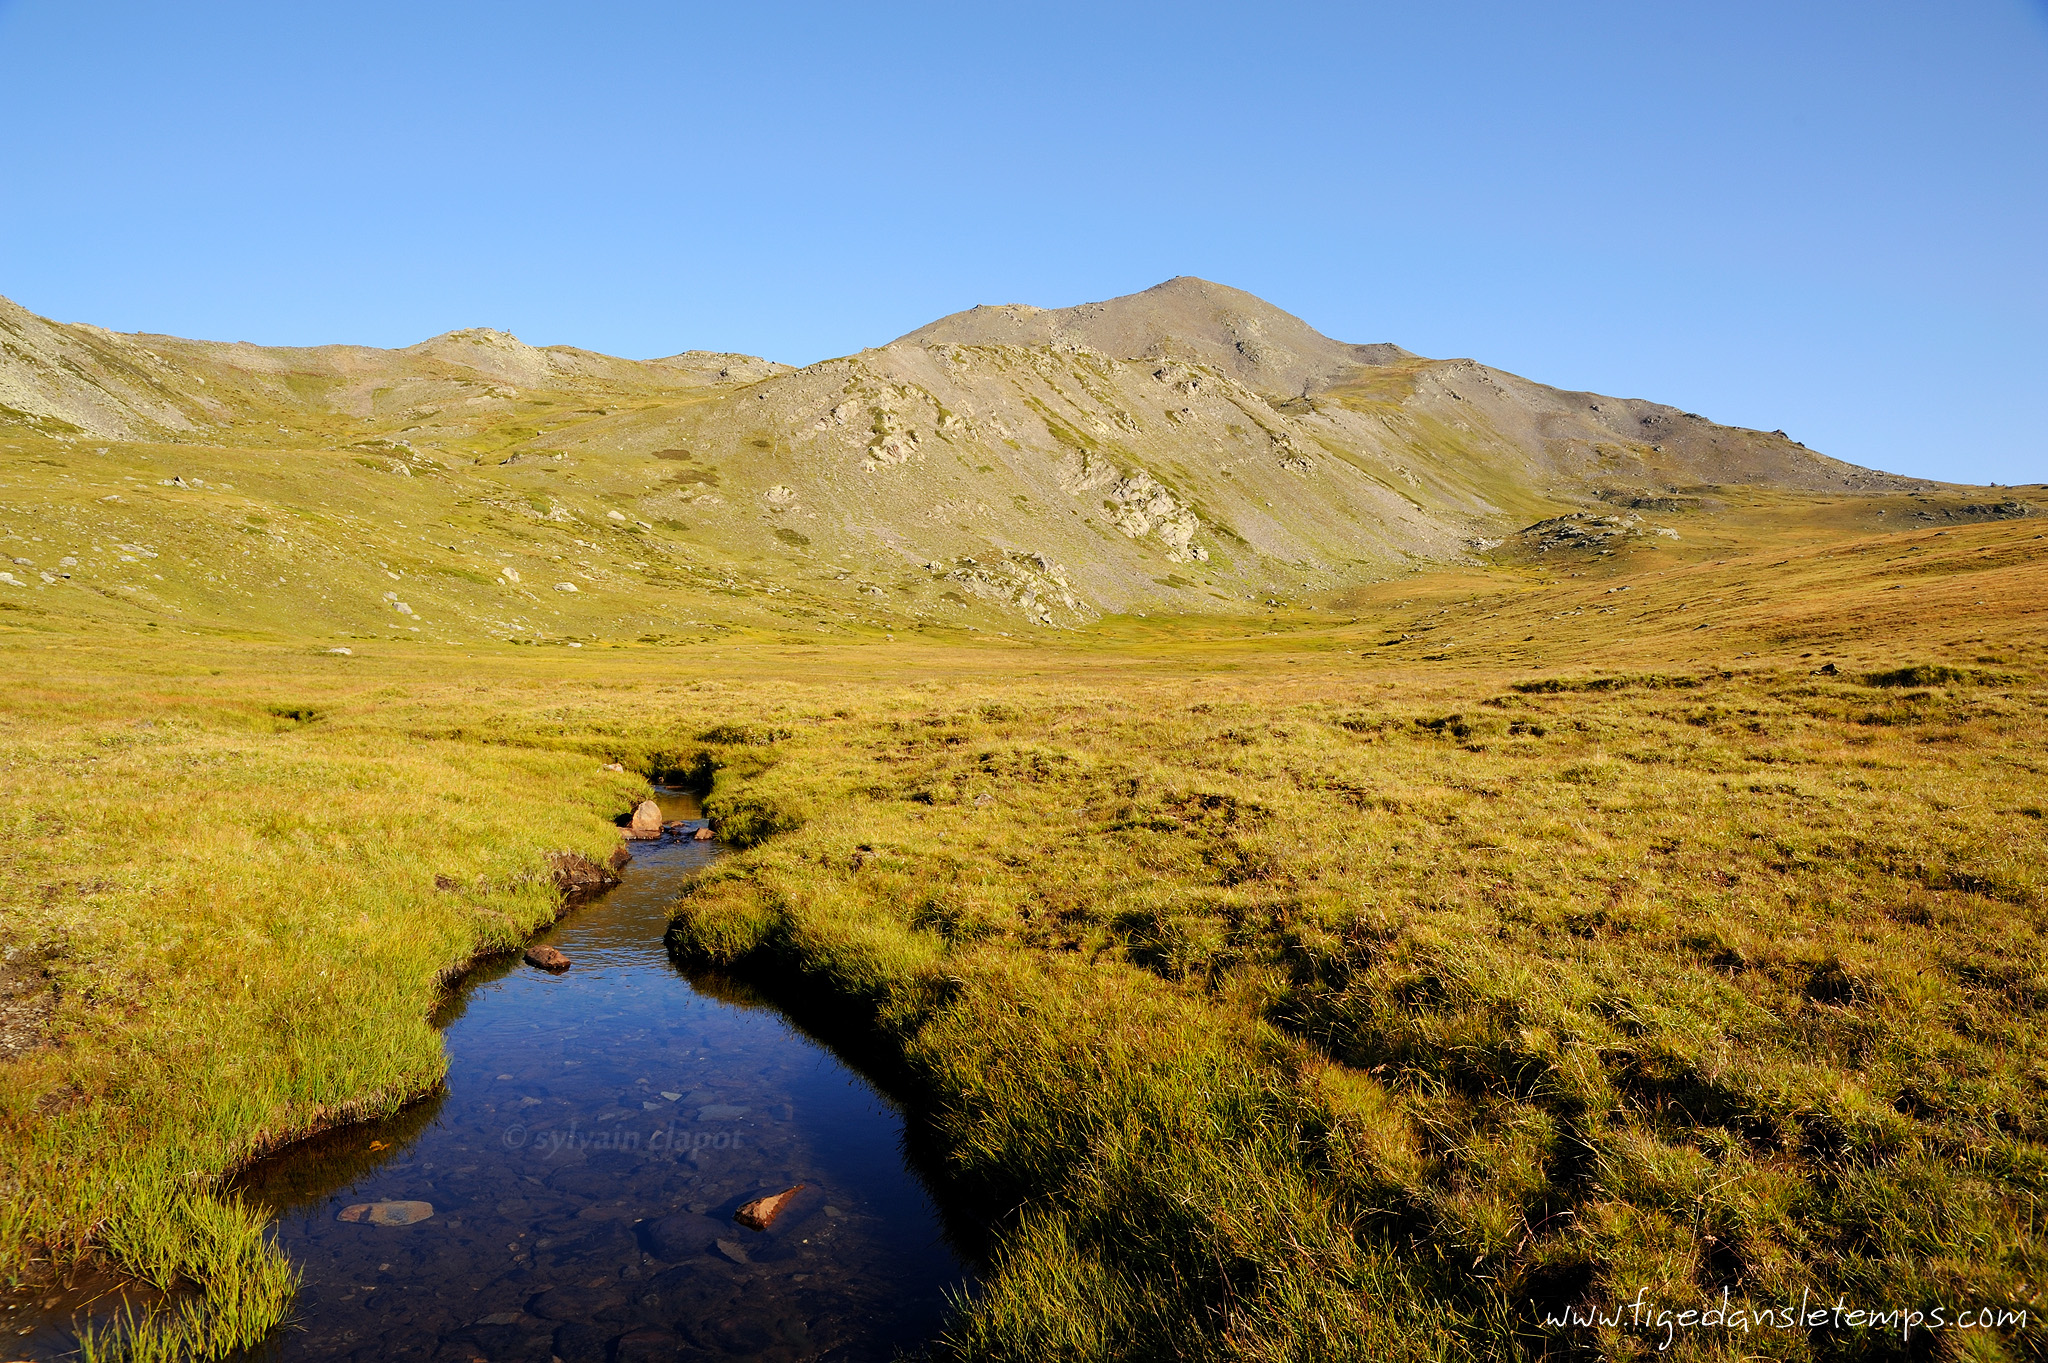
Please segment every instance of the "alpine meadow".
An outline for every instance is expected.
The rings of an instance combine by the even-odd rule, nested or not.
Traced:
[[[83,1358],[295,1358],[316,1339],[298,1259],[241,1176],[304,1141],[402,1117],[448,1084],[447,1001],[615,880],[649,786],[696,795],[722,849],[672,895],[663,947],[679,972],[742,988],[884,1094],[965,1265],[923,1354],[934,1361],[2040,1358],[2048,1241],[2048,487],[1966,487],[1883,473],[1660,403],[1553,389],[1478,362],[1334,340],[1245,292],[1187,277],[1080,308],[975,307],[877,348],[802,368],[710,351],[637,362],[471,329],[395,350],[212,343],[53,322],[0,299],[0,1166],[0,1265],[20,1332],[61,1329]],[[669,1201],[618,1212],[634,1238],[612,1268],[545,1263],[519,1241],[464,1250],[519,1261],[530,1303],[473,1319],[445,1300],[419,1359],[815,1358],[790,1327],[743,1350],[665,1303],[677,1266],[801,1298],[839,1202],[757,1233],[680,1173]],[[361,1226],[367,1246],[456,1233],[468,1211],[445,1200],[422,1225]],[[605,1215],[594,1201],[532,1212],[538,1236],[581,1234]],[[648,1227],[688,1210],[727,1223],[672,1251]]]

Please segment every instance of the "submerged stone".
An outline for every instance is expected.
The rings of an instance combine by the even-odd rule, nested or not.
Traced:
[[[405,1200],[349,1205],[338,1214],[337,1219],[343,1222],[357,1222],[380,1226],[404,1226],[422,1222],[433,1217],[436,1209],[426,1201]]]

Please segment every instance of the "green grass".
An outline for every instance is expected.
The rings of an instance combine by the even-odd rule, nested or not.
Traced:
[[[167,660],[153,676],[88,668],[61,678],[44,657],[35,682],[16,682],[0,720],[0,758],[9,790],[0,807],[7,970],[54,987],[57,1047],[31,1051],[0,1072],[0,1270],[12,1281],[34,1280],[96,1252],[158,1287],[197,1286],[204,1312],[177,1325],[210,1342],[262,1334],[291,1296],[292,1271],[267,1245],[255,1215],[213,1193],[223,1175],[255,1155],[328,1124],[386,1113],[437,1083],[446,1063],[428,1016],[452,973],[475,954],[508,949],[558,910],[542,853],[560,848],[604,857],[617,842],[610,821],[640,784],[601,770],[599,756],[537,747],[466,744],[431,735],[393,687],[344,692],[331,677],[282,677],[267,667],[232,676]]]
[[[1838,1293],[1867,1304],[2028,1302],[2048,1271],[2033,1213],[2047,1167],[2042,784],[2047,544],[2027,521],[1886,533],[1870,502],[1755,496],[1674,546],[1525,568],[1422,573],[1240,618],[1128,617],[1052,637],[885,636],[824,589],[785,596],[762,565],[628,533],[587,502],[572,522],[505,508],[562,504],[547,466],[374,472],[339,454],[117,446],[106,457],[45,443],[6,469],[5,523],[37,575],[77,548],[73,579],[0,594],[0,891],[9,973],[43,991],[42,1047],[0,1064],[0,1273],[24,1285],[97,1260],[169,1291],[168,1304],[95,1336],[94,1356],[219,1356],[285,1315],[294,1273],[223,1183],[248,1158],[329,1123],[385,1113],[438,1083],[446,1061],[426,1017],[463,961],[511,946],[558,911],[547,853],[606,854],[645,773],[714,778],[709,808],[737,848],[677,909],[675,951],[740,969],[876,1055],[945,1156],[943,1192],[993,1226],[986,1289],[958,1309],[938,1353],[967,1359],[1651,1356],[1644,1330],[1545,1328],[1559,1305]],[[1887,1357],[1875,1333],[1686,1338],[1697,1356]],[[1939,1338],[1943,1356],[2025,1356],[2035,1334]],[[805,603],[874,642],[831,645],[775,612]],[[515,586],[533,625],[516,649],[487,627]],[[587,591],[552,592],[581,553]],[[429,626],[400,625],[389,590]]]
[[[1907,698],[1777,664],[1686,687],[1512,687],[1509,676],[1295,678],[1289,686],[1156,679],[1121,686],[1012,684],[993,708],[968,687],[922,708],[876,702],[793,737],[759,775],[718,782],[710,811],[776,809],[798,826],[705,878],[682,905],[671,940],[679,953],[749,970],[797,999],[825,990],[886,1039],[942,1137],[958,1194],[1006,1213],[994,1276],[948,1337],[961,1358],[1304,1357],[1483,1357],[1591,1343],[1541,1327],[1541,1313],[1570,1303],[1816,1295],[1887,1303],[2027,1302],[2047,1265],[2033,1222],[2048,1153],[2038,1086],[2048,859],[2024,803],[2038,787],[2048,689],[2035,680]],[[1596,1346],[1626,1356],[1643,1341],[1609,1330]]]

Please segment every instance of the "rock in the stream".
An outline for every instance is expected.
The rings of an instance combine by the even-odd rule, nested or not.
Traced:
[[[630,827],[633,834],[642,837],[657,836],[662,832],[664,823],[658,803],[650,799],[641,801],[633,813]]]
[[[711,1217],[685,1212],[679,1212],[641,1223],[639,1230],[645,1247],[655,1258],[672,1263],[679,1262],[706,1251],[725,1227]]]
[[[692,836],[694,841],[710,841],[716,836],[709,826],[698,828]]]
[[[386,1201],[348,1206],[339,1213],[337,1219],[343,1222],[358,1222],[379,1226],[404,1226],[426,1221],[434,1216],[434,1207],[425,1201]]]
[[[556,888],[572,901],[586,898],[617,883],[619,878],[609,869],[575,852],[556,852],[547,856],[551,879]]]
[[[554,972],[564,971],[570,968],[571,962],[569,958],[554,947],[545,945],[535,945],[526,950],[524,958],[529,964]]]
[[[671,1360],[679,1357],[686,1346],[681,1336],[660,1327],[643,1325],[632,1328],[618,1337],[612,1344],[612,1359],[617,1363],[645,1363],[652,1360]]]
[[[745,1247],[734,1241],[722,1238],[715,1241],[715,1247],[721,1255],[736,1264],[747,1264],[751,1262]]]
[[[799,1184],[780,1192],[753,1200],[741,1206],[735,1213],[735,1221],[756,1230],[767,1230],[772,1223],[806,1185]]]
[[[553,1336],[553,1357],[564,1363],[608,1363],[610,1356],[609,1340],[612,1330],[582,1321],[570,1321],[559,1326]]]

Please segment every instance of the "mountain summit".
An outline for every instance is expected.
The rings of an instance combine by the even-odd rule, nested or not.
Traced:
[[[1192,276],[1180,276],[1138,293],[1057,310],[1020,305],[984,305],[944,317],[899,339],[921,345],[1083,346],[1121,360],[1183,360],[1216,369],[1260,392],[1305,395],[1328,388],[1362,365],[1381,365],[1415,357],[1393,344],[1352,345],[1330,339],[1296,317],[1251,294]]]

